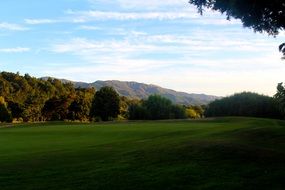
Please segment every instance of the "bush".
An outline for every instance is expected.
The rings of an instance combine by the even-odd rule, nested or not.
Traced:
[[[199,116],[194,109],[190,108],[187,108],[186,111],[187,117],[193,119],[199,118]]]

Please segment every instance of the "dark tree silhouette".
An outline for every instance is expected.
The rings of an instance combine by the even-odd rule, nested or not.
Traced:
[[[7,105],[3,97],[0,96],[0,122],[11,122],[12,120],[12,119],[11,112],[10,114],[8,108],[7,110]]]
[[[135,103],[129,106],[129,119],[132,120],[153,120],[172,119],[182,119],[186,118],[186,111],[184,107],[183,106],[175,105],[168,99],[159,95],[151,95],[145,100],[140,101],[142,102]]]
[[[118,115],[120,111],[120,98],[118,93],[111,87],[103,87],[98,91],[96,92],[92,105],[91,112],[91,116],[95,117],[99,117],[104,121],[106,121],[110,119],[111,118],[116,118]]]
[[[275,36],[279,34],[279,32],[285,29],[285,4],[284,0],[190,0],[189,2],[197,7],[199,13],[202,14],[205,7],[206,8],[221,12],[221,13],[225,13],[228,19],[233,18],[241,20],[244,26],[251,28],[256,32],[265,32],[271,35]],[[283,59],[285,56],[285,45],[284,43],[280,45],[279,49],[283,54]]]
[[[281,114],[278,109],[278,105],[274,99],[270,97],[249,92],[245,92],[237,94],[217,100],[216,100],[209,104],[205,112],[206,117],[227,116],[245,116],[251,117],[274,118],[281,118]]]
[[[279,47],[279,51],[283,53],[283,55],[282,59],[285,59],[285,43],[282,43]]]
[[[283,83],[279,83],[277,87],[277,92],[274,97],[278,103],[279,108],[281,112],[283,115],[284,118],[285,116],[285,85],[284,87]]]

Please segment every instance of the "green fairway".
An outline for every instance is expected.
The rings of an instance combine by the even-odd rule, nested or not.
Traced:
[[[132,189],[136,190],[161,189],[261,189],[285,189],[285,122],[276,120],[247,118],[222,118],[218,119],[193,121],[162,121],[82,124],[68,123],[25,124],[10,126],[0,125],[0,190],[13,189],[17,190],[30,189],[100,189],[104,190],[113,189]]]

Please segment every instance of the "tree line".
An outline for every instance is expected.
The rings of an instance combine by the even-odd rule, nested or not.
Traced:
[[[280,111],[279,105],[275,98],[270,97],[250,92],[242,92],[244,93],[235,94],[231,96],[223,98],[219,100],[214,101],[208,105],[204,115],[208,117],[233,116],[245,116],[250,117],[273,118],[282,118],[282,114]]]
[[[120,97],[116,91],[110,87],[103,87],[98,91],[94,88],[76,88],[70,83],[64,83],[57,79],[52,78],[44,79],[39,79],[26,74],[22,77],[19,73],[1,72],[0,75],[0,122],[27,122],[50,121],[61,121],[65,120],[74,121],[88,121],[93,120],[98,121],[102,120],[104,121],[116,119],[177,119],[190,117],[193,118],[202,117],[202,108],[198,106],[190,106],[190,107],[175,105],[169,100],[158,95],[151,96],[146,100],[135,100],[124,97]]]
[[[57,79],[50,78],[46,79],[38,79],[27,74],[22,76],[18,73],[0,72],[0,122],[28,122],[51,121],[88,121],[129,120],[152,120],[196,118],[227,116],[243,116],[273,118],[285,118],[285,86],[281,82],[277,87],[277,92],[274,97],[270,97],[249,92],[244,92],[220,99],[214,101],[208,105],[199,106],[195,105],[189,106],[174,104],[168,99],[158,95],[152,95],[144,100],[130,99],[126,97],[120,97],[118,93],[111,87],[104,87],[97,91],[95,88],[76,88],[70,83],[64,83]]]
[[[8,117],[4,117],[7,122],[12,121],[36,122],[37,121],[63,120],[67,119],[74,120],[84,120],[88,119],[92,101],[96,90],[92,88],[84,89],[79,88],[75,89],[71,83],[63,83],[59,80],[50,78],[46,80],[38,79],[27,74],[22,76],[18,73],[0,72],[0,97],[2,97],[2,103],[0,102],[2,109],[1,116],[6,107],[6,115],[11,115]],[[1,119],[2,121],[5,119],[1,118]]]

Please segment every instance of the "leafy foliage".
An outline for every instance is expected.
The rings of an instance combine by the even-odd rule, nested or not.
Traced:
[[[5,97],[7,104],[7,108],[11,114],[14,120],[30,122],[39,121],[62,120],[66,119],[75,120],[85,120],[89,118],[89,114],[91,103],[95,93],[95,89],[75,89],[71,83],[63,83],[59,80],[50,78],[46,80],[39,79],[32,77],[27,74],[22,76],[18,73],[0,72],[0,96]],[[80,102],[80,114],[74,112],[74,102]],[[71,105],[73,102],[73,108]],[[72,114],[75,117],[71,117]]]
[[[284,118],[285,114],[285,85],[284,87],[283,83],[279,83],[277,87],[277,92],[274,97],[275,97],[275,98],[278,103],[279,108]]]
[[[152,120],[173,119],[179,119],[186,118],[186,115],[185,108],[181,106],[175,105],[174,106],[170,100],[159,95],[152,95],[146,100],[144,100],[138,103],[139,104],[134,104],[129,107],[129,119],[134,120],[143,120],[148,119]]]
[[[276,36],[280,31],[285,29],[285,5],[284,0],[224,0],[190,0],[189,3],[193,4],[197,7],[199,12],[202,14],[204,8],[209,8],[213,10],[221,12],[226,14],[227,19],[233,18],[241,20],[245,28],[246,27],[252,28],[255,32],[265,32],[271,35]],[[285,56],[284,44],[280,45],[280,50],[283,54]]]
[[[282,43],[279,47],[279,51],[282,52],[284,56],[283,55],[282,59],[285,59],[285,43]]]
[[[204,116],[205,106],[187,106],[186,109],[186,114],[188,118],[194,119],[199,118],[203,118]]]
[[[89,118],[91,107],[95,92],[95,89],[93,88],[80,89],[82,88],[78,89],[76,89],[76,94],[68,108],[68,119],[71,120],[78,120],[85,121],[89,120]]]
[[[44,121],[60,121],[64,120],[79,121],[87,121],[93,118],[99,118],[105,121],[112,119],[149,120],[175,119],[192,118],[203,118],[205,107],[201,106],[182,106],[173,104],[170,100],[159,95],[151,95],[148,99],[144,100],[129,99],[125,97],[119,97],[118,93],[111,87],[103,87],[96,94],[94,88],[74,88],[72,84],[68,83],[63,83],[59,80],[50,78],[45,80],[34,78],[28,75],[22,76],[12,73],[2,72],[0,75],[0,122],[23,121],[27,122]],[[285,112],[285,88],[281,82],[277,88],[277,93],[274,98],[251,93],[243,93],[212,102],[207,108],[205,115],[209,117],[212,116],[246,116],[280,118],[282,113],[284,118]]]
[[[121,96],[120,99],[120,115],[118,117],[119,119],[124,120],[128,119],[129,117],[129,111],[128,111],[131,106],[135,105],[140,103],[140,100],[138,99],[131,99],[127,97],[123,96]]]
[[[147,100],[143,102],[143,106],[148,110],[148,112],[150,119],[165,119],[170,118],[171,108],[172,104],[171,101],[165,98],[158,95],[151,95]]]
[[[12,116],[8,109],[7,110],[7,105],[3,97],[0,96],[0,122],[11,122],[12,118]]]
[[[130,105],[128,109],[129,117],[130,120],[145,120],[149,119],[149,115],[147,110],[146,107],[142,106],[142,105],[141,101],[140,103],[135,103]]]
[[[189,2],[197,6],[199,12],[202,14],[204,7],[212,9],[226,14],[228,19],[232,17],[236,19],[240,19],[245,27],[249,27],[254,29],[254,31],[262,32],[266,32],[271,35],[277,35],[280,30],[284,30],[285,26],[285,4],[283,0],[249,0],[190,0]]]
[[[280,118],[281,116],[280,111],[279,113],[278,107],[274,99],[270,97],[248,92],[242,92],[244,93],[237,94],[214,101],[214,102],[210,103],[205,112],[206,117],[225,116],[245,116],[253,117],[276,118]]]
[[[118,115],[120,111],[120,98],[117,92],[111,87],[103,87],[98,91],[96,93],[92,104],[91,115],[94,117],[100,117],[103,121],[107,121],[112,118],[116,118]]]

